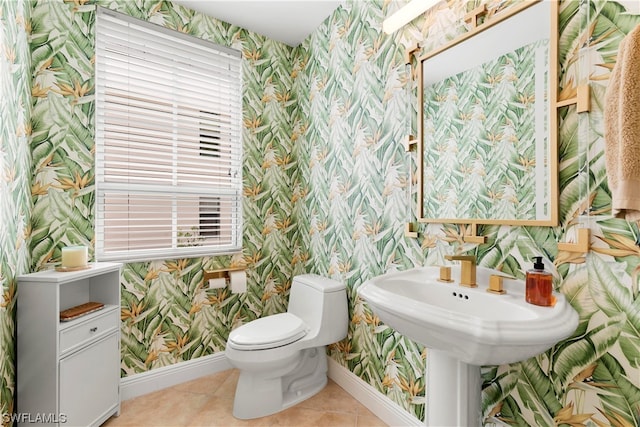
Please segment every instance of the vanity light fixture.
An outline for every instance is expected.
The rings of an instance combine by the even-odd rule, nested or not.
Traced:
[[[441,1],[442,0],[411,0],[410,2],[383,21],[383,31],[387,34],[391,34],[417,17]]]

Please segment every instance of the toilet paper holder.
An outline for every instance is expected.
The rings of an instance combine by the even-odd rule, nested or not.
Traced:
[[[223,278],[228,279],[230,278],[230,272],[237,271],[241,271],[247,268],[243,266],[238,266],[236,267],[229,267],[212,270],[203,270],[203,280],[206,282],[211,279]]]

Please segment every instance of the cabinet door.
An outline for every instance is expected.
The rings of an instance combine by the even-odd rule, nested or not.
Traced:
[[[60,413],[65,415],[69,426],[88,426],[93,424],[108,411],[117,406],[119,397],[119,362],[120,358],[119,351],[118,334],[115,333],[98,341],[93,342],[82,349],[60,360]]]

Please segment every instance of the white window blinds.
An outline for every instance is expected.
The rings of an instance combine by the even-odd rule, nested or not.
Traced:
[[[134,260],[199,256],[236,251],[241,248],[242,219],[241,118],[241,58],[239,52],[99,7],[96,30],[96,255],[98,260]]]

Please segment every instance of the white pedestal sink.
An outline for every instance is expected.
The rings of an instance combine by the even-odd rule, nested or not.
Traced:
[[[426,374],[426,425],[435,427],[456,426],[480,426],[482,422],[480,366],[505,364],[524,360],[546,351],[558,342],[570,336],[578,326],[578,315],[562,295],[555,293],[556,303],[553,307],[541,307],[525,303],[525,282],[513,279],[505,280],[506,295],[497,295],[486,292],[489,276],[500,272],[477,266],[477,288],[467,288],[459,285],[460,270],[457,266],[452,268],[453,283],[438,282],[439,267],[422,267],[380,276],[363,283],[357,291],[382,321],[402,334],[428,348]]]

